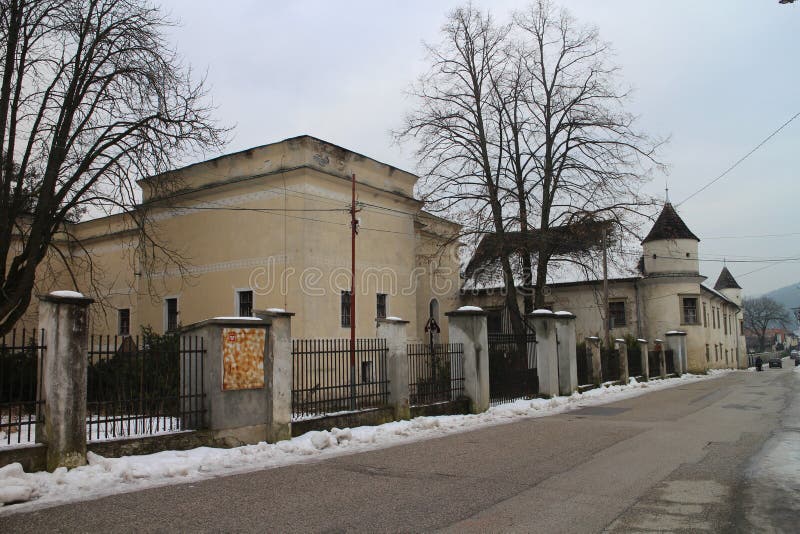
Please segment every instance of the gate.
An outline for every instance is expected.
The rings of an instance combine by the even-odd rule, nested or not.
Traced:
[[[510,333],[488,333],[489,352],[490,404],[495,405],[511,402],[518,399],[535,397],[539,391],[538,377],[536,367],[536,340],[535,333],[531,332],[526,335],[527,352],[520,355],[515,336]]]
[[[579,385],[587,385],[591,383],[591,358],[592,360],[591,348],[584,342],[576,343],[576,357],[577,377]]]
[[[411,406],[427,405],[454,400],[463,397],[464,382],[463,363],[463,343],[441,344],[418,343],[406,345],[409,365],[409,401]]]
[[[613,348],[601,347],[601,356],[602,378],[604,382],[617,381],[620,379],[619,352],[617,349]]]
[[[666,371],[668,375],[675,373],[675,368],[673,356],[673,350],[665,350],[665,355]]]
[[[628,368],[630,377],[642,377],[643,373],[641,357],[641,347],[637,342],[634,346],[629,345],[627,350],[628,356]]]

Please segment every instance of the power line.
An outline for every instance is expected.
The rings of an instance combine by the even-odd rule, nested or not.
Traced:
[[[764,145],[798,117],[800,116],[800,112],[798,112],[769,135],[751,150],[732,165],[721,174],[693,193],[675,206],[678,207],[715,183],[721,179]]]

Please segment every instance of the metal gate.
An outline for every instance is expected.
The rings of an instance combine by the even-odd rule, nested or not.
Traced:
[[[527,352],[520,355],[515,335],[506,333],[488,333],[489,353],[490,401],[491,405],[497,405],[523,398],[531,398],[538,395],[539,387],[536,365],[536,340],[534,332],[527,334],[526,339]]]

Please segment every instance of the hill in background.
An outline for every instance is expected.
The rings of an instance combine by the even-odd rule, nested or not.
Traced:
[[[793,320],[792,330],[798,329],[798,323],[794,319],[794,315],[791,311],[791,308],[800,307],[800,283],[794,284],[777,289],[764,294],[763,296],[769,297],[782,304],[789,310]]]

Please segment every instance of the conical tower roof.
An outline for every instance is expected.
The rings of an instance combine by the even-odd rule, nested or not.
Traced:
[[[714,289],[718,291],[724,289],[741,289],[741,288],[736,281],[730,272],[727,267],[723,267],[718,279],[715,284]]]
[[[701,240],[692,233],[673,207],[671,203],[666,202],[659,216],[648,234],[641,243],[646,243],[650,241],[661,240],[692,239],[699,242]]]

